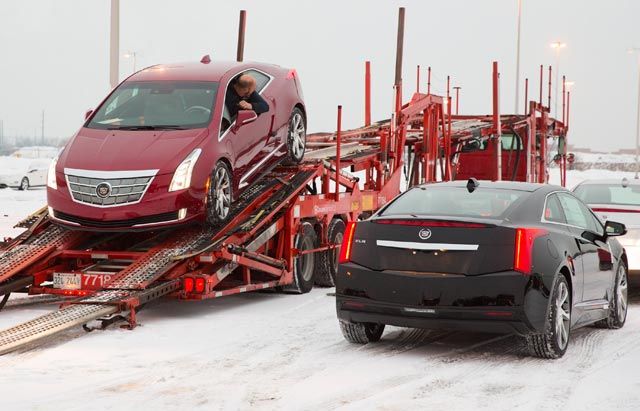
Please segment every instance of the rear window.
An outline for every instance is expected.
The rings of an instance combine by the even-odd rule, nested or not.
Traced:
[[[584,202],[588,204],[610,204],[627,205],[640,206],[640,186],[632,185],[625,187],[621,185],[593,184],[582,184],[575,189],[574,194]]]
[[[464,187],[433,187],[419,187],[411,189],[399,197],[380,212],[379,216],[403,215],[464,217],[502,219],[512,208],[516,201],[527,196],[530,192],[499,189],[487,189],[479,187],[471,193]]]

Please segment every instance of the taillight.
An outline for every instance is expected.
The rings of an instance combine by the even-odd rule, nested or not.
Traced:
[[[514,254],[514,270],[528,275],[532,273],[533,254],[533,250],[535,239],[548,233],[547,230],[539,228],[517,228],[516,232]]]
[[[350,261],[351,257],[353,238],[355,230],[356,222],[348,222],[345,231],[341,247],[339,259],[339,263],[345,263]]]
[[[194,287],[194,279],[191,277],[185,277],[183,281],[183,288],[186,293],[190,293],[193,291]]]
[[[199,277],[195,279],[195,291],[198,293],[204,293],[205,289],[205,278]]]
[[[477,223],[454,221],[438,220],[416,220],[394,219],[379,219],[372,221],[378,224],[385,224],[409,226],[419,226],[436,227],[459,228],[485,228],[490,226],[485,224]]]
[[[286,78],[289,79],[293,79],[297,77],[297,73],[296,69],[290,69],[288,73]]]

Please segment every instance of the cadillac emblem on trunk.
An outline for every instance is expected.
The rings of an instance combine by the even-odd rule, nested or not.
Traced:
[[[432,233],[431,233],[430,229],[426,228],[424,228],[420,230],[418,236],[419,234],[420,239],[425,240],[429,239],[430,238]]]
[[[111,188],[112,189],[110,184],[106,182],[102,182],[96,186],[96,193],[100,198],[104,198],[108,197],[111,192]]]

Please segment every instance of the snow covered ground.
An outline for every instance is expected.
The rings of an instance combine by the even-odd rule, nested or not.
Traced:
[[[557,362],[528,358],[517,337],[488,334],[388,328],[380,343],[360,347],[349,344],[342,339],[337,323],[332,289],[317,289],[303,296],[262,293],[253,293],[200,302],[159,301],[140,312],[138,319],[143,324],[132,332],[114,328],[87,334],[78,327],[37,349],[0,356],[0,406],[4,410],[83,410],[88,409],[123,410],[252,409],[445,410],[565,410],[640,409],[640,318],[640,290],[634,288],[626,326],[620,330],[582,329],[574,332],[567,354]],[[45,203],[45,190],[26,191],[0,190],[0,236],[15,235],[8,227]],[[0,330],[56,309],[55,304],[6,309],[0,315]],[[622,178],[625,174],[594,170],[568,173],[569,186],[587,178]]]

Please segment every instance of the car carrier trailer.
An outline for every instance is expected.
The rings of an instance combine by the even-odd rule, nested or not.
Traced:
[[[197,225],[154,231],[127,233],[90,232],[63,228],[50,221],[46,206],[17,224],[26,230],[20,235],[3,243],[0,253],[0,309],[12,292],[24,292],[30,295],[52,295],[64,298],[61,309],[0,332],[0,355],[27,346],[61,331],[95,321],[105,326],[123,319],[129,329],[137,326],[136,313],[144,304],[162,297],[194,301],[265,289],[297,294],[309,292],[314,284],[333,287],[337,265],[337,257],[346,223],[369,216],[397,195],[403,186],[464,178],[471,174],[481,178],[544,182],[548,179],[547,141],[555,139],[566,141],[567,125],[549,117],[549,107],[532,101],[526,114],[501,115],[498,103],[498,72],[496,62],[493,67],[493,115],[463,116],[451,114],[451,98],[421,92],[419,82],[415,93],[405,104],[402,99],[401,56],[398,52],[394,90],[395,107],[391,119],[375,123],[370,122],[370,63],[365,64],[365,126],[353,130],[341,131],[342,107],[338,107],[336,132],[307,135],[307,152],[301,165],[276,167],[244,192],[232,208],[232,216],[224,226],[214,228]],[[501,136],[506,133],[517,135],[519,148],[504,165]],[[404,8],[400,11],[397,49],[402,50]],[[566,144],[558,144],[560,159],[566,158]],[[562,175],[565,161],[559,161]]]

